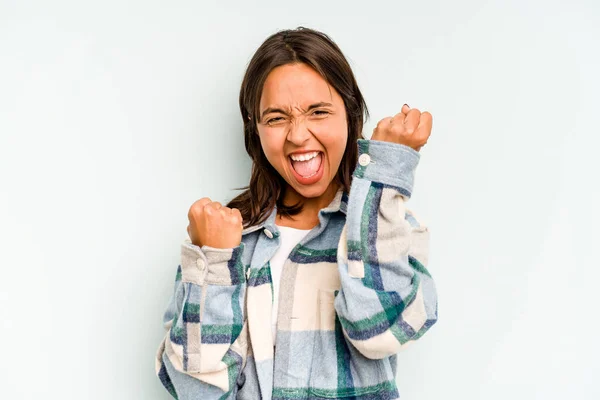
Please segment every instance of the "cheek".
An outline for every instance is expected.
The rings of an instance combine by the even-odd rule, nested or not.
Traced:
[[[262,132],[260,135],[260,140],[262,149],[268,161],[270,162],[272,166],[277,168],[281,164],[281,160],[283,153],[283,149],[284,143],[281,139],[281,135],[276,134],[268,132]]]
[[[348,136],[347,125],[344,120],[331,120],[321,126],[319,130],[319,140],[328,151],[330,159],[333,161],[341,160],[347,144]]]

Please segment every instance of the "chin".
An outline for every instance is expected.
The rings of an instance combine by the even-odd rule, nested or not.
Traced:
[[[319,197],[325,193],[326,189],[327,188],[319,187],[314,187],[310,188],[304,188],[300,190],[296,189],[297,193],[306,198],[315,198]]]
[[[302,187],[295,187],[290,185],[298,194],[306,198],[317,198],[323,195],[328,189],[330,187],[331,181],[327,184],[324,184],[324,182],[319,182],[313,185]]]

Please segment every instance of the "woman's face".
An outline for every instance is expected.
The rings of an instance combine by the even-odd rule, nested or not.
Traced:
[[[259,107],[260,112],[258,130],[262,148],[269,162],[296,192],[306,198],[318,197],[324,194],[337,173],[346,147],[348,132],[345,107],[341,97],[311,66],[301,63],[280,66],[272,70],[265,81]]]

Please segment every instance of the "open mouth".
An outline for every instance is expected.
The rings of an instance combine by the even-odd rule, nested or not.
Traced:
[[[323,152],[314,152],[312,153],[308,153],[301,155],[288,157],[291,167],[297,181],[302,184],[311,184],[317,182],[321,177],[323,173]]]

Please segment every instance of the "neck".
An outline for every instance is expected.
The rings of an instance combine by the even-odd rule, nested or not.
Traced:
[[[299,229],[311,229],[319,223],[318,216],[319,211],[329,205],[334,198],[339,187],[333,180],[323,194],[318,197],[310,198],[306,198],[294,190],[291,186],[287,186],[284,196],[283,205],[290,206],[302,202],[304,207],[300,213],[291,217],[283,217],[278,214],[276,220],[276,224],[282,226],[287,226]]]

